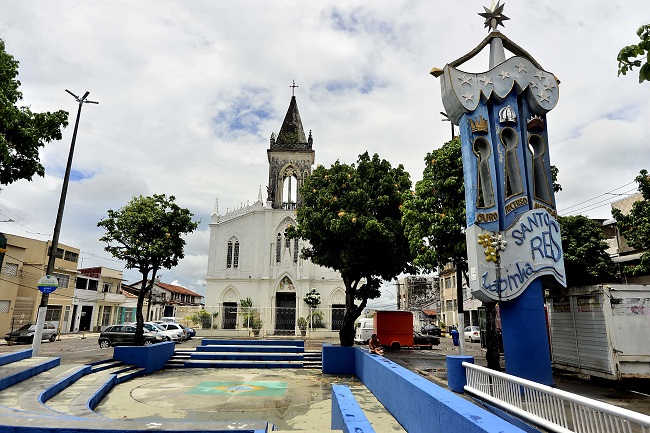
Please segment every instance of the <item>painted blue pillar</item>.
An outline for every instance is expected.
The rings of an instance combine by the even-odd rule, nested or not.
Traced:
[[[446,359],[448,387],[451,391],[459,393],[464,393],[464,386],[467,384],[465,367],[461,366],[463,362],[474,363],[474,357],[467,355],[447,355]]]
[[[552,370],[542,287],[540,279],[535,279],[520,296],[507,302],[499,303],[506,372],[509,374],[550,386],[554,385]]]

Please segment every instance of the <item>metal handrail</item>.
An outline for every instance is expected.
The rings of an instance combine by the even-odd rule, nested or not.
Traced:
[[[462,362],[466,370],[467,383],[464,387],[465,391],[508,411],[528,421],[554,432],[567,433],[605,433],[614,432],[631,433],[635,432],[650,433],[650,416],[588,398],[470,363]]]

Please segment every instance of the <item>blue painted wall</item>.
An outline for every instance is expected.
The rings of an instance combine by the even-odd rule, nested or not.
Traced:
[[[401,425],[410,433],[442,433],[451,432],[474,433],[522,433],[522,430],[470,402],[385,358],[372,356],[367,351],[357,348],[355,354],[356,374]]]
[[[344,385],[332,385],[332,413],[331,430],[343,430],[344,433],[375,433],[373,428],[351,392],[348,386]]]
[[[175,348],[175,342],[164,342],[146,346],[118,346],[114,348],[114,359],[143,368],[147,374],[159,370],[163,368],[166,363],[173,355]]]
[[[0,366],[12,363],[24,359],[32,357],[32,349],[26,349],[18,351],[4,354],[0,355]]]
[[[355,347],[350,347],[334,346],[323,342],[322,351],[322,372],[325,374],[338,374],[355,375]]]

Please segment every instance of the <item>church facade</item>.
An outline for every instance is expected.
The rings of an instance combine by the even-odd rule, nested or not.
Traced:
[[[262,335],[300,335],[300,324],[309,323],[307,333],[336,336],[343,320],[345,301],[344,285],[339,272],[313,264],[299,256],[305,241],[286,237],[287,227],[296,225],[295,210],[303,203],[299,189],[311,172],[315,155],[311,131],[305,135],[295,96],[292,96],[288,110],[278,134],[271,134],[270,145],[267,151],[269,171],[266,201],[262,200],[262,189],[253,204],[228,211],[221,216],[216,205],[211,218],[208,266],[206,281],[205,307],[213,319],[213,332],[222,335],[239,335],[250,332],[252,324],[251,318],[259,319]],[[303,299],[313,288],[320,295],[321,303],[312,310]]]

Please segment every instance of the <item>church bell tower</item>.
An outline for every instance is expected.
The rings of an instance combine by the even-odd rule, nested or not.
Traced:
[[[269,174],[267,203],[270,203],[273,209],[293,210],[300,205],[302,201],[299,189],[303,184],[306,177],[310,175],[314,161],[315,153],[312,149],[313,139],[310,131],[306,139],[295,96],[292,96],[289,107],[278,135],[272,132],[270,140],[270,147],[267,151],[269,166]],[[291,87],[295,92],[295,81]]]

